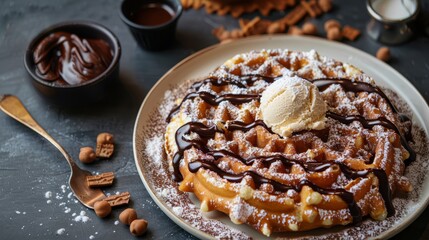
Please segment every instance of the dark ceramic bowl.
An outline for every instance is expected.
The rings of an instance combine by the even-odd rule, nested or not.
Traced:
[[[120,16],[123,21],[129,28],[133,36],[139,45],[144,49],[154,51],[165,49],[172,45],[175,39],[175,35],[177,23],[183,11],[180,0],[150,0],[146,1],[132,0],[123,0],[120,10]],[[138,23],[133,20],[136,15],[138,10],[142,8],[142,6],[149,4],[166,4],[174,13],[171,19],[159,25],[143,25]]]
[[[47,28],[37,35],[30,43],[26,51],[24,61],[25,67],[32,79],[32,82],[36,89],[37,89],[50,100],[52,100],[59,104],[73,105],[99,101],[109,94],[114,84],[119,78],[119,62],[121,54],[121,46],[116,36],[105,27],[94,22],[82,21],[72,21],[57,24]],[[39,43],[49,35],[56,32],[66,32],[77,35],[78,37],[88,39],[101,39],[107,42],[113,53],[112,61],[106,70],[97,76],[91,79],[75,85],[61,85],[42,79],[36,72],[36,67],[33,55],[34,51]]]

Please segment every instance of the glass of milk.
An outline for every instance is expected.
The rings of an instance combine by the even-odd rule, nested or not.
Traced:
[[[367,27],[367,31],[370,36],[376,40],[386,44],[399,44],[408,41],[413,35],[413,28],[416,21],[415,21],[419,12],[420,8],[419,0],[367,0],[367,9],[372,18]]]

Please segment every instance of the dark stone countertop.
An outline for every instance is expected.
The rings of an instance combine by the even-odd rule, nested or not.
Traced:
[[[77,160],[80,146],[94,146],[97,133],[108,131],[115,135],[117,149],[113,158],[83,167],[94,172],[114,171],[117,177],[115,184],[105,191],[109,193],[128,191],[132,194],[132,205],[140,216],[149,221],[149,229],[144,239],[192,239],[193,237],[171,221],[155,204],[145,189],[135,167],[132,145],[132,133],[138,109],[147,92],[162,75],[182,59],[201,49],[218,42],[211,34],[211,29],[219,24],[231,27],[238,26],[237,20],[229,16],[223,17],[208,14],[203,10],[189,10],[184,12],[178,24],[176,44],[167,50],[159,52],[146,52],[138,47],[124,23],[120,20],[118,12],[120,1],[110,0],[79,1],[73,0],[41,1],[18,0],[0,2],[0,94],[10,93],[19,97],[36,120]],[[94,213],[75,201],[68,187],[69,168],[60,153],[47,141],[1,112],[0,120],[0,239],[129,239],[133,237],[122,223],[115,224],[121,209],[114,210],[111,218],[99,219]],[[117,35],[122,45],[120,83],[115,92],[99,104],[90,104],[77,108],[67,108],[56,105],[43,98],[32,86],[23,64],[23,56],[28,43],[39,32],[50,25],[63,21],[77,19],[95,21],[106,26]],[[413,40],[403,45],[391,47],[393,58],[390,64],[408,79],[418,89],[425,99],[429,100],[429,38],[419,35]],[[320,30],[324,21],[330,18],[340,18],[341,22],[364,30],[369,17],[365,7],[365,0],[335,1],[335,10],[315,20]],[[426,210],[417,220],[394,238],[429,239],[429,210]],[[370,39],[364,31],[358,40],[349,44],[373,55],[381,45]],[[86,218],[75,218],[83,211],[90,220],[86,222],[78,221]],[[270,19],[281,18],[281,12],[271,14]],[[58,236],[57,231],[63,228],[65,232]],[[250,19],[255,13],[243,16]]]

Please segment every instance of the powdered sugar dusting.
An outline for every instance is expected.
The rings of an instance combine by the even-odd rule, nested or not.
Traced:
[[[63,235],[65,232],[65,228],[61,228],[57,230],[56,233],[58,235]]]
[[[81,211],[79,215],[75,216],[73,220],[76,222],[81,222],[85,223],[89,221],[90,219],[87,215],[86,217],[86,213],[85,211]]]

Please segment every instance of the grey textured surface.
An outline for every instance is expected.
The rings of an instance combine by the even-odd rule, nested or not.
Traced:
[[[114,171],[117,177],[114,186],[105,190],[110,193],[129,191],[132,195],[132,207],[136,208],[139,215],[149,221],[149,230],[144,239],[192,239],[193,237],[176,225],[163,214],[149,196],[140,180],[134,162],[132,147],[132,133],[138,109],[145,95],[157,80],[170,68],[183,58],[207,46],[218,42],[211,34],[211,29],[220,23],[232,28],[238,25],[234,18],[206,14],[203,10],[186,10],[179,21],[176,44],[169,49],[161,52],[146,52],[138,48],[127,28],[121,21],[118,14],[120,2],[113,0],[103,1],[99,0],[89,1],[64,0],[56,1],[40,0],[42,1],[0,1],[0,94],[10,93],[19,97],[37,121],[77,159],[79,148],[83,146],[94,146],[97,134],[104,131],[115,134],[117,150],[113,158],[90,165],[84,165],[85,169],[96,172]],[[125,225],[115,223],[121,210],[115,209],[110,218],[100,219],[91,211],[74,201],[67,186],[69,169],[61,154],[45,140],[25,127],[0,113],[0,239],[133,239]],[[66,108],[58,106],[44,99],[32,86],[23,65],[24,52],[31,38],[46,27],[61,21],[77,19],[94,21],[105,25],[117,35],[122,45],[121,72],[120,83],[115,92],[101,103],[83,106],[78,108]],[[418,35],[413,41],[399,46],[391,47],[393,58],[390,64],[414,84],[427,101],[429,97],[429,38]],[[369,18],[363,0],[336,1],[334,11],[314,21],[321,28],[325,19],[334,18],[363,30]],[[395,238],[429,239],[429,210],[425,210],[421,217]],[[381,45],[373,41],[364,33],[357,41],[349,44],[373,55]],[[89,219],[87,222],[77,221],[82,210]],[[273,13],[269,18],[278,19],[282,13]],[[245,15],[250,18],[254,15]]]

